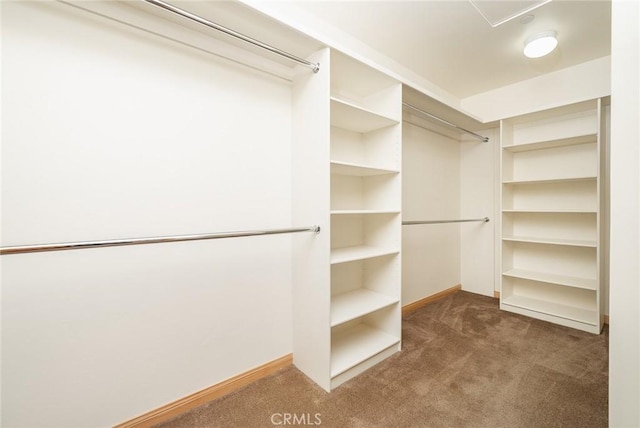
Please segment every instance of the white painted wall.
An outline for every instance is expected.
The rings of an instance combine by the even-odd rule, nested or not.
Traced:
[[[383,54],[372,46],[365,44],[342,29],[336,27],[319,18],[293,2],[288,1],[252,0],[239,0],[240,2],[273,18],[303,33],[308,35],[330,47],[350,56],[373,68],[382,72],[396,80],[425,94],[434,99],[454,108],[460,109],[460,99],[441,87],[437,85],[403,65]]]
[[[603,57],[571,67],[482,93],[461,100],[461,107],[468,112],[488,122],[520,115],[610,95],[611,71],[610,73],[611,57]]]
[[[478,132],[482,135],[489,137],[489,143],[482,143],[475,139],[464,138],[460,143],[460,219],[472,219],[486,217],[490,218],[489,223],[460,223],[460,261],[461,283],[464,290],[493,297],[496,285],[494,278],[495,263],[494,250],[494,233],[498,223],[495,213],[495,185],[496,175],[495,148],[500,146],[498,129],[491,129]]]
[[[460,212],[460,143],[456,140],[415,126],[404,122],[403,127],[403,151],[402,155],[403,193],[402,209],[403,221],[457,219]],[[461,283],[460,268],[460,224],[403,225],[402,244],[402,305],[408,304]]]
[[[612,5],[612,72],[611,135],[611,218],[610,273],[610,320],[609,425],[613,428],[640,427],[640,201],[640,125],[638,119],[640,115],[640,3],[636,1],[623,1],[613,0]]]
[[[249,69],[86,14],[56,2],[2,2],[2,245],[152,236],[234,230],[288,227],[291,221],[291,89],[289,83]],[[2,256],[2,427],[82,427],[114,425],[291,352],[291,236],[278,236],[6,256]]]

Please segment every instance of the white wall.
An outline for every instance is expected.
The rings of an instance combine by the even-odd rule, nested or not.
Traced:
[[[640,111],[640,3],[633,1],[614,1],[612,3],[612,88],[611,119],[611,207],[610,284],[610,331],[609,424],[612,428],[640,427],[640,220],[640,125],[638,120]]]
[[[289,83],[52,2],[2,2],[2,246],[282,227],[291,223],[291,89]],[[87,427],[113,425],[291,352],[291,236],[280,236],[2,256],[2,426]]]
[[[611,57],[603,57],[560,70],[469,97],[465,98],[461,101],[461,107],[468,112],[488,122],[520,115],[610,95],[610,89],[611,75],[610,71]]]
[[[456,140],[415,126],[404,122],[403,127],[403,151],[402,156],[403,192],[402,211],[403,221],[457,219],[460,214],[460,143]],[[460,270],[460,224],[403,225],[402,242],[402,305],[408,304],[461,283]]]
[[[494,231],[498,223],[495,214],[495,189],[496,175],[495,148],[500,146],[498,129],[488,129],[478,133],[489,138],[489,142],[483,143],[475,139],[464,138],[460,143],[460,219],[471,219],[489,217],[490,221],[486,223],[460,223],[460,247],[461,281],[463,290],[493,297],[496,286],[494,278],[495,261],[494,252]]]
[[[290,1],[248,0],[238,0],[241,2],[287,25],[308,35],[330,47],[360,61],[369,66],[380,71],[402,83],[425,94],[434,99],[455,108],[460,108],[460,99],[452,94],[406,67],[382,54],[372,46],[366,44],[339,28],[335,27],[323,20],[318,18],[310,12]]]

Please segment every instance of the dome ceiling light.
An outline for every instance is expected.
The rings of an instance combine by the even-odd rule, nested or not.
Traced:
[[[557,33],[554,31],[547,31],[535,34],[526,39],[523,52],[526,57],[531,58],[538,58],[546,55],[552,52],[558,46]]]

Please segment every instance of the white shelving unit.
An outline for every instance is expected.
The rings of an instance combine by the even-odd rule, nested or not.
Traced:
[[[606,210],[603,197],[605,153],[602,132],[602,100],[594,100],[501,121],[501,184],[501,308],[510,311],[598,334],[603,326],[603,283],[606,277],[603,267],[603,246],[606,242],[605,214]]]
[[[331,141],[330,146],[331,168],[331,326],[332,332],[331,355],[331,388],[335,387],[400,349],[401,335],[401,312],[400,301],[401,279],[400,265],[401,207],[401,84],[343,55],[333,52],[331,60]]]
[[[294,273],[294,364],[323,388],[329,391],[399,350],[401,345],[401,309],[400,304],[401,282],[401,119],[402,91],[400,83],[338,52],[323,50],[314,57],[329,73],[319,73],[310,80],[304,72],[294,80],[294,114],[305,114],[320,120],[294,122],[294,159],[306,159],[301,164],[309,165],[308,158],[313,156],[314,166],[294,171],[297,189],[294,189],[294,222],[327,220],[322,226],[322,238],[313,242],[303,237],[292,237],[306,248],[300,252],[306,259]],[[322,256],[318,259],[309,257],[310,246]]]

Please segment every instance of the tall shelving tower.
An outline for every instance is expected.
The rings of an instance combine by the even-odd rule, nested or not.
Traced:
[[[327,391],[332,389],[401,349],[401,255],[401,84],[368,66],[335,51],[323,50],[314,57],[331,71],[323,76],[301,74],[294,81],[294,223],[309,221],[313,216],[325,220],[321,240],[294,237],[294,245],[305,247],[303,252],[294,250],[294,254],[305,254],[306,263],[294,263],[294,298],[294,364]],[[304,159],[305,168],[296,168],[296,159]],[[319,252],[319,258],[309,256],[309,250]]]
[[[603,136],[603,108],[601,100],[593,100],[508,119],[501,122],[502,159],[501,180],[501,308],[510,311],[598,334],[602,330],[604,315],[603,291],[606,278],[604,258],[606,242],[606,205],[604,188],[606,181],[606,154]]]

